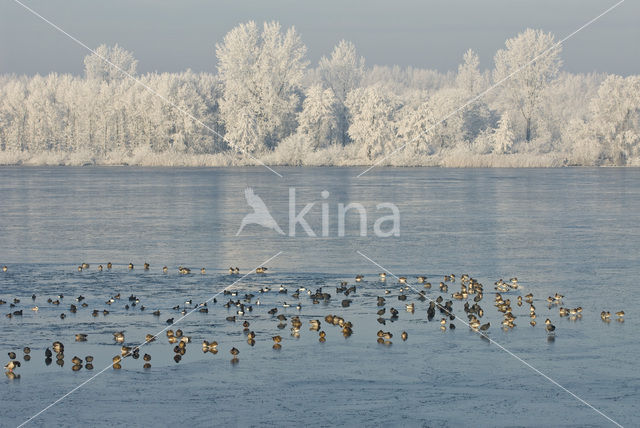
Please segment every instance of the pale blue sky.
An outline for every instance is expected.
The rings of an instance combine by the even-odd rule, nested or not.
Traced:
[[[215,71],[215,43],[221,41],[225,33],[239,23],[251,20],[277,20],[286,26],[295,25],[308,49],[308,56],[313,65],[342,38],[353,41],[369,64],[412,66],[438,69],[442,71],[455,69],[466,49],[471,48],[479,52],[482,68],[491,67],[494,52],[503,46],[505,39],[528,27],[552,31],[559,40],[616,2],[600,0],[497,0],[385,1],[369,0],[347,1],[325,0],[319,2],[283,0],[266,1],[128,0],[20,0],[92,47],[105,43],[117,43],[134,52],[139,61],[139,71],[175,71],[187,69]],[[85,50],[25,10],[12,0],[1,0],[0,5],[0,73],[82,72]],[[640,1],[627,0],[621,6],[567,42],[562,56],[567,70],[573,72],[604,72],[626,74],[640,74]]]

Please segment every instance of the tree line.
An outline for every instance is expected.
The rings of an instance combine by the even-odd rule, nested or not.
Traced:
[[[495,54],[492,70],[480,70],[478,57],[471,49],[465,53],[457,70],[446,73],[425,69],[378,66],[368,67],[352,43],[343,40],[313,68],[306,58],[306,48],[295,28],[284,29],[277,23],[247,22],[232,29],[216,47],[218,73],[137,73],[137,62],[132,53],[119,46],[100,46],[84,59],[85,76],[52,73],[46,76],[0,75],[0,164],[63,154],[81,154],[91,162],[100,163],[110,158],[125,159],[133,153],[166,154],[173,157],[224,154],[240,160],[259,158],[275,164],[367,164],[392,155],[388,163],[402,165],[457,165],[464,158],[473,166],[500,165],[502,159],[518,160],[526,166],[532,158],[555,165],[632,165],[640,163],[640,75],[573,74],[562,71],[561,48],[551,33],[528,29],[505,42],[505,46]]]

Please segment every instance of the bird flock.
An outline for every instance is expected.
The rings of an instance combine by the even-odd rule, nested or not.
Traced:
[[[326,286],[313,289],[298,285],[290,290],[284,284],[277,287],[262,286],[241,291],[228,288],[221,291],[225,301],[218,310],[227,310],[226,322],[233,326],[238,323],[250,349],[259,340],[271,341],[273,350],[281,350],[285,340],[281,333],[273,335],[254,332],[249,315],[275,321],[278,333],[288,327],[292,338],[299,338],[306,317],[309,331],[317,335],[318,343],[326,343],[328,329],[336,328],[346,340],[354,334],[354,324],[342,315],[330,313],[323,317],[305,315],[302,307],[309,304],[327,308],[337,301],[342,311],[351,307],[355,297],[364,288],[368,294],[376,294],[366,298],[375,312],[370,322],[380,324],[375,341],[384,346],[392,346],[395,334],[385,327],[399,319],[400,311],[394,304],[412,315],[426,306],[425,320],[438,326],[442,332],[456,330],[456,324],[461,324],[485,338],[493,324],[485,320],[484,285],[466,273],[458,277],[452,274],[442,276],[437,286],[432,286],[426,275],[417,276],[414,282],[403,276],[392,279],[384,272],[364,287],[365,275],[356,275],[353,286],[347,281],[339,281],[332,295]],[[493,306],[501,319],[500,326],[505,332],[514,329],[518,318],[527,320],[530,327],[537,326],[537,305],[542,304],[548,312],[557,311],[559,317],[575,321],[583,318],[583,307],[566,307],[563,302],[564,296],[558,293],[544,298],[534,298],[533,292],[523,295],[517,277],[495,281],[493,289]],[[125,359],[139,360],[142,346],[160,339],[166,340],[176,363],[180,362],[194,340],[180,329],[171,328],[177,324],[175,315],[164,320],[166,327],[159,332],[145,334],[145,340],[137,345],[125,341],[125,331],[113,331],[113,343],[120,347],[109,363],[115,371],[121,369]],[[166,309],[154,308],[149,315],[159,319],[163,312],[178,313],[184,317],[194,312],[206,314],[219,303],[216,297],[194,305],[193,299]],[[7,377],[11,379],[20,378],[18,371],[22,363],[31,360],[31,347],[23,346],[21,362],[14,350],[8,352],[9,360],[4,367]],[[104,303],[108,306],[120,304],[125,310],[136,309],[144,312],[146,307],[137,296],[132,294],[126,299],[119,293],[108,297]],[[61,340],[56,340],[44,349],[45,365],[52,365],[54,355],[58,366],[64,366],[65,346]],[[106,316],[111,312],[107,308],[89,309],[84,296],[79,294],[68,307],[69,314],[85,309],[93,317]],[[72,371],[93,370],[94,357],[88,354],[82,358],[76,355],[71,358]],[[9,303],[0,299],[0,307],[7,305],[12,309],[5,316],[10,319],[23,317],[23,309],[15,309],[22,303],[18,297]],[[210,338],[202,338],[202,353],[216,355],[222,350],[218,342]],[[613,319],[624,323],[625,311],[619,310],[612,315],[610,311],[601,311],[600,318],[605,324]],[[543,324],[549,340],[555,339],[556,329],[548,315]],[[62,306],[66,296],[59,294],[46,300],[48,307]],[[239,362],[240,350],[235,345],[229,349],[232,365]],[[142,369],[150,369],[152,356],[148,353],[142,353]],[[75,342],[88,342],[90,333],[80,332],[74,334]],[[262,304],[261,299],[275,295],[279,303],[274,306]],[[193,275],[191,268],[178,266],[179,275]],[[39,298],[33,293],[31,310],[36,314],[40,307],[34,304]],[[115,268],[111,262],[97,267],[98,272]],[[464,315],[455,315],[454,302],[461,304]],[[91,269],[90,263],[82,263],[76,270],[83,272]],[[260,267],[255,270],[256,275],[267,275],[268,267]],[[239,267],[229,267],[228,275],[240,275]],[[407,341],[410,335],[404,330],[398,334],[402,341]],[[145,262],[142,269],[147,272],[152,268]],[[68,311],[62,311],[58,317],[65,319]],[[286,312],[287,308],[298,312],[293,316]],[[126,268],[131,271],[136,269],[132,262]],[[165,265],[161,271],[166,275],[169,270]],[[7,273],[10,269],[3,265],[2,272]],[[200,274],[205,275],[207,270],[201,267]]]

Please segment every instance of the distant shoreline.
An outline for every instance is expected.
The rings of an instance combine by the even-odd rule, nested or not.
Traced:
[[[75,152],[45,152],[39,153],[0,151],[0,166],[121,166],[144,167],[233,167],[262,166],[260,162],[270,166],[307,167],[368,167],[375,164],[378,159],[366,160],[347,156],[345,148],[321,150],[301,157],[291,154],[283,158],[282,153],[269,152],[253,157],[234,157],[230,154],[221,153],[213,154],[189,154],[173,152],[155,153],[149,150],[139,150],[131,152],[113,152],[100,156],[91,153]],[[399,152],[380,163],[375,167],[429,167],[452,168],[548,168],[571,167],[616,167],[621,165],[605,164],[581,164],[569,161],[569,156],[558,154],[476,154],[459,151],[453,151],[448,153],[428,156]],[[640,166],[640,163],[633,162],[623,166]]]

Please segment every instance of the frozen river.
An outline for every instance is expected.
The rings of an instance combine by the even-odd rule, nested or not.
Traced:
[[[140,168],[24,168],[0,167],[0,264],[9,268],[0,274],[1,347],[4,365],[9,351],[17,353],[19,378],[0,380],[0,426],[17,426],[87,380],[94,378],[30,422],[34,426],[109,426],[113,425],[332,426],[612,426],[609,418],[624,426],[639,426],[640,375],[634,360],[640,351],[637,309],[640,305],[640,169],[375,169],[358,179],[359,168],[279,168],[282,179],[261,168],[194,169]],[[428,301],[460,291],[460,276],[467,273],[484,285],[482,323],[492,323],[487,332],[494,344],[467,328],[464,300],[453,300],[453,312],[458,318],[440,327],[441,313],[427,321]],[[173,327],[193,339],[179,364],[165,334],[140,349],[140,359],[125,358],[119,371],[109,367],[113,356],[121,353],[112,333],[124,330],[126,345],[134,346],[166,328],[168,318],[180,319],[183,310],[190,314]],[[247,186],[260,196],[284,234],[250,224],[236,237],[243,217],[250,212],[243,193]],[[518,276],[520,288],[501,294],[510,299],[516,327],[505,331],[499,327],[503,316],[495,306],[494,281]],[[382,203],[395,203],[400,214],[399,236],[375,237],[373,223],[390,212],[375,207]],[[295,214],[314,202],[304,218],[317,236],[312,237],[299,224],[293,237],[288,227],[291,189],[295,188]],[[355,210],[347,213],[344,236],[340,236],[338,204],[360,203],[368,215],[364,237]],[[56,339],[64,343],[64,365],[46,364],[44,352]],[[340,328],[324,321],[330,313],[353,323],[353,334],[345,339]],[[516,305],[516,299],[533,292],[538,324],[530,327],[529,304]],[[72,371],[72,357],[94,356],[93,370]],[[381,283],[378,267],[361,254],[398,276],[407,276],[410,288],[405,290],[391,274]],[[582,318],[559,317],[559,307],[582,308]],[[317,331],[308,330],[311,319],[319,319],[327,341],[320,344]],[[218,341],[218,354],[202,353],[202,340]],[[390,346],[377,344],[377,330],[393,333]],[[457,276],[446,293],[437,289],[445,274]],[[342,280],[358,287],[348,297],[336,290]],[[320,288],[332,298],[315,302],[308,293]],[[245,302],[245,313],[223,305],[231,299]],[[559,292],[564,302],[548,308],[546,298]],[[547,317],[557,328],[551,341],[543,325]],[[298,338],[291,334],[292,317],[302,322]],[[206,313],[191,310],[214,295]],[[267,275],[243,275],[266,263]],[[256,336],[254,346],[249,346],[243,321]],[[424,274],[434,286],[427,290],[415,278]],[[231,364],[230,348],[239,349],[238,364]],[[232,284],[237,296],[217,294]],[[600,320],[602,310],[612,312],[611,323]],[[282,336],[281,350],[272,349],[275,335]],[[31,361],[23,361],[23,347],[31,347]],[[143,369],[145,352],[151,355],[151,369]],[[239,266],[241,275],[228,275],[228,266]],[[178,265],[193,269],[190,275],[179,275]],[[77,333],[87,334],[87,342],[74,342]],[[141,302],[126,309],[131,294]],[[617,322],[615,312],[625,310],[624,322]],[[285,327],[279,326],[278,314],[286,315]],[[80,273],[77,268],[85,261],[91,266]],[[391,307],[399,310],[397,319],[389,314]],[[24,313],[8,318],[3,315],[20,310]],[[86,308],[75,299],[82,294]],[[119,293],[122,299],[105,303]],[[599,413],[566,391],[592,405]],[[415,289],[425,292],[423,302]]]

